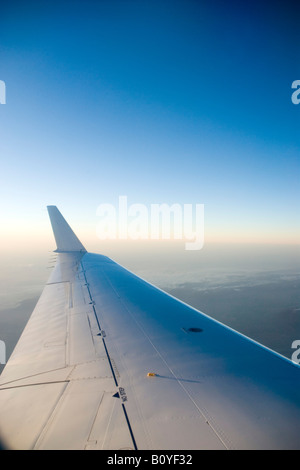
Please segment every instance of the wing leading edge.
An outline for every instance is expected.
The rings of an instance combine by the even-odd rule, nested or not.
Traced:
[[[300,413],[300,367],[295,364],[163,292],[128,271],[105,256],[88,253],[54,205],[48,208],[57,246],[58,258],[55,268],[23,333],[0,378],[0,432],[6,447],[20,449],[286,449],[299,449]]]

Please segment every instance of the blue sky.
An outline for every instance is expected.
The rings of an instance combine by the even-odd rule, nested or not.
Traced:
[[[0,32],[0,79],[6,82],[6,105],[0,105],[1,204],[2,236],[13,244],[31,237],[34,241],[42,234],[50,232],[45,205],[56,204],[75,226],[84,224],[95,238],[96,208],[104,202],[117,204],[119,195],[127,195],[130,203],[203,203],[205,207],[205,228],[208,240],[249,242],[294,243],[299,241],[299,204],[300,108],[291,102],[291,83],[300,77],[298,17],[292,5],[286,2],[156,1],[103,1],[94,2],[7,2],[1,5]]]

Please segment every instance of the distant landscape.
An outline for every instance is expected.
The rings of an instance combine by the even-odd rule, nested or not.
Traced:
[[[295,339],[300,339],[300,277],[291,275],[291,279],[282,279],[279,275],[262,273],[249,278],[234,279],[225,285],[216,287],[206,287],[199,283],[185,283],[175,288],[167,289],[169,293],[199,310],[266,346],[291,359],[292,352],[291,345]]]

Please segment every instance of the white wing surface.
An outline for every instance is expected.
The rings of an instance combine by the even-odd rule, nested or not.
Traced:
[[[16,449],[300,449],[300,367],[292,362],[190,307],[144,281],[105,256],[88,253],[55,206],[48,208],[57,245],[58,261],[24,331],[0,378],[0,434],[5,447]]]

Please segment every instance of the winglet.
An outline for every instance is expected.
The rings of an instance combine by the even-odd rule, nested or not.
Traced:
[[[57,252],[86,252],[86,250],[75,234],[62,215],[56,206],[47,206],[48,211],[53,231],[57,246]]]

